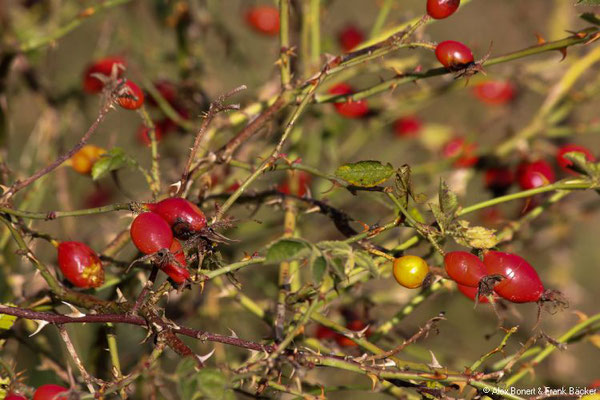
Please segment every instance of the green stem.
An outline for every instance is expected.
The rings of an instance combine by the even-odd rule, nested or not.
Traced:
[[[290,42],[289,33],[290,29],[289,22],[289,0],[279,0],[280,30],[280,58],[279,58],[281,78],[281,85],[284,90],[289,84],[291,79],[290,50]]]
[[[378,14],[375,22],[371,30],[369,37],[373,38],[377,36],[384,25],[387,18],[391,10],[393,4],[395,0],[384,0],[383,4],[382,4]]]
[[[125,210],[130,211],[135,208],[137,203],[117,203],[115,204],[87,209],[83,209],[71,211],[58,211],[38,212],[14,209],[2,206],[0,206],[0,213],[8,214],[27,219],[48,220],[52,220],[58,218],[73,217],[106,213],[116,211],[120,211]]]

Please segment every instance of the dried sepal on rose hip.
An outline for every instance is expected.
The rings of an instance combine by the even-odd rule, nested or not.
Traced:
[[[117,90],[116,98],[116,102],[123,108],[130,110],[135,110],[141,108],[144,102],[144,96],[143,92],[139,86],[130,80],[126,80]]]
[[[206,227],[206,217],[200,208],[191,202],[185,199],[177,197],[171,197],[156,203],[152,203],[146,204],[147,209],[160,216],[172,229],[176,237],[184,239],[189,237],[191,234],[198,233]]]
[[[393,275],[397,282],[402,286],[412,289],[421,287],[425,279],[429,273],[429,265],[420,257],[411,255],[407,255],[395,259],[393,263]]]
[[[88,93],[100,93],[104,87],[105,82],[102,77],[108,79],[111,77],[120,78],[122,75],[126,65],[124,58],[117,56],[112,56],[97,60],[88,66],[84,72],[83,79],[83,89]]]
[[[104,269],[98,256],[93,250],[83,243],[73,241],[59,242],[58,249],[58,263],[64,277],[75,286],[81,288],[95,288],[101,286],[104,282]]]
[[[160,215],[152,212],[145,212],[138,215],[134,220],[130,229],[130,235],[133,242],[137,249],[146,255],[153,254],[162,249],[169,249],[173,242],[173,234],[169,225]]]

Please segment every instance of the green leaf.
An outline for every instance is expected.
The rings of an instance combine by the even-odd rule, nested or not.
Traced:
[[[197,373],[197,380],[199,389],[203,396],[202,398],[213,400],[235,400],[235,396],[233,392],[229,387],[229,380],[220,370],[213,368],[204,368]]]
[[[359,251],[354,252],[356,264],[364,268],[370,272],[371,276],[375,277],[379,277],[379,270],[373,259],[370,254],[365,251]]]
[[[17,318],[16,316],[8,315],[4,314],[0,314],[0,330],[7,330],[11,329],[13,325]],[[11,307],[15,307],[14,306],[13,304],[3,304],[3,306]]]
[[[470,247],[478,249],[487,249],[495,247],[499,241],[495,235],[495,230],[484,228],[486,227],[478,226],[470,227],[470,222],[462,220],[457,223],[458,228],[456,233],[453,235],[457,243],[466,247]]]
[[[374,187],[386,181],[394,172],[394,168],[389,163],[385,165],[378,161],[358,161],[360,162],[342,165],[336,170],[335,174],[338,178],[342,179],[355,186],[362,187]]]
[[[580,18],[588,22],[596,25],[600,25],[600,18],[597,14],[589,12],[587,12],[580,15]]]
[[[270,245],[267,251],[266,257],[266,261],[272,263],[276,263],[289,260],[302,258],[308,256],[310,253],[311,248],[308,242],[298,239],[282,239]]]
[[[439,226],[443,234],[446,230],[447,231],[455,217],[458,209],[458,202],[456,194],[452,192],[444,181],[440,179],[439,196],[439,204],[430,204],[430,207]]]
[[[92,168],[92,177],[94,181],[104,176],[111,171],[123,168],[125,166],[132,166],[136,165],[136,161],[126,154],[122,148],[116,147],[101,156],[99,160],[95,162]]]
[[[327,270],[327,259],[323,256],[318,256],[314,261],[311,268],[312,276],[314,284],[318,284],[322,282],[324,277]]]

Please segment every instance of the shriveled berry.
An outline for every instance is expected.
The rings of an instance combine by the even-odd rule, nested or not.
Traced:
[[[89,175],[95,162],[99,160],[102,155],[106,153],[106,150],[98,146],[92,145],[85,145],[71,157],[69,162],[74,171],[84,175]]]
[[[144,96],[143,92],[138,85],[131,81],[127,80],[120,91],[117,100],[118,104],[123,108],[131,110],[135,110],[143,106],[144,100]]]
[[[338,40],[341,47],[344,52],[350,52],[357,46],[364,41],[364,33],[354,25],[349,25],[340,32],[338,36]]]
[[[172,244],[169,250],[173,254],[175,259],[178,262],[168,262],[165,266],[161,267],[164,272],[177,284],[181,284],[190,278],[190,274],[186,267],[186,260],[184,252],[182,247],[179,241],[175,239]]]
[[[448,69],[455,70],[463,68],[474,62],[474,57],[471,51],[467,46],[460,42],[449,40],[438,43],[435,49],[435,54],[439,62]]]
[[[67,396],[63,395],[59,396],[59,394],[68,392],[68,389],[59,385],[51,384],[46,384],[37,388],[34,393],[33,400],[67,400]]]
[[[460,4],[460,0],[427,0],[427,5],[426,7],[428,15],[435,19],[443,19],[448,17],[454,13],[458,8]]]
[[[138,215],[134,220],[130,229],[130,235],[135,246],[144,254],[152,254],[162,249],[169,249],[173,241],[173,234],[169,225],[160,215],[152,212],[146,212]]]
[[[477,145],[467,141],[461,137],[457,137],[447,142],[442,149],[442,153],[445,158],[456,158],[453,164],[455,168],[468,168],[478,163],[479,159],[476,153],[477,149]]]
[[[269,36],[274,36],[278,34],[280,29],[280,21],[279,12],[277,8],[270,6],[262,5],[264,6],[256,6],[247,10],[245,17],[246,21],[251,28],[257,32]]]
[[[203,212],[194,204],[185,199],[176,197],[166,199],[154,204],[147,204],[148,209],[159,215],[171,226],[176,237],[182,238],[186,238],[192,233],[201,231],[206,225],[206,218]]]
[[[395,259],[393,263],[393,273],[394,277],[399,284],[407,288],[413,289],[422,286],[423,282],[429,271],[429,267],[423,259],[417,256],[407,255]]]
[[[547,161],[542,160],[531,162],[525,162],[520,164],[517,170],[517,177],[520,187],[525,190],[532,189],[552,183],[555,181],[555,174],[551,165]]]
[[[116,69],[117,73],[116,78],[122,77],[124,67],[126,64],[124,58],[117,56],[113,56],[111,57],[107,57],[96,61],[87,67],[83,76],[83,87],[86,92],[91,93],[98,93],[103,89],[104,83],[93,74],[100,74],[110,78],[113,68],[116,64]]]
[[[558,163],[561,168],[565,171],[571,174],[577,174],[571,167],[573,166],[573,162],[565,157],[563,156],[567,153],[572,152],[576,152],[583,153],[587,161],[591,162],[595,161],[595,157],[588,148],[575,144],[569,144],[561,147],[558,151],[556,157]]]
[[[334,103],[334,106],[339,114],[347,118],[360,118],[368,114],[369,110],[366,100],[359,100],[355,101],[351,100],[349,100],[342,102]],[[353,90],[351,86],[345,83],[340,83],[330,88],[329,93],[337,95],[348,95],[353,93]]]
[[[473,287],[477,287],[480,281],[487,273],[484,263],[476,256],[470,253],[462,251],[456,251],[452,252],[446,253],[444,260],[445,269],[451,279],[461,285]]]
[[[516,89],[509,81],[489,80],[490,81],[481,82],[474,86],[473,91],[474,96],[480,101],[489,105],[502,105],[508,103],[514,99],[516,93]]]
[[[393,127],[396,137],[412,137],[417,136],[421,129],[422,123],[418,117],[414,116],[406,116],[396,120]]]
[[[535,269],[523,258],[515,254],[496,251],[488,251],[484,256],[484,263],[489,274],[493,275],[498,274],[505,278],[494,287],[494,291],[503,298],[516,303],[535,302],[539,300],[544,292],[544,287]]]
[[[68,241],[66,242],[61,242],[58,247],[58,264],[65,278],[75,286],[81,288],[93,288],[101,286],[104,282],[104,269],[98,256],[93,250],[83,243],[74,241]]]

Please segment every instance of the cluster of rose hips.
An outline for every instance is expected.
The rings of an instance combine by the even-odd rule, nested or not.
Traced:
[[[478,257],[470,253],[462,251],[448,252],[444,258],[445,269],[449,277],[456,282],[460,291],[468,297],[474,300],[478,292],[480,293],[479,302],[488,302],[489,298],[481,294],[488,294],[492,297],[499,297],[515,303],[521,303],[536,302],[542,300],[546,291],[535,269],[523,258],[515,254],[496,251],[486,251],[483,256],[483,261]],[[493,288],[493,293],[485,288]]]
[[[32,400],[67,400],[66,395],[59,395],[69,391],[69,389],[59,385],[53,384],[46,384],[37,388],[35,392]],[[3,399],[8,400],[28,400],[25,396],[18,394],[14,393],[10,393]]]
[[[187,263],[184,251],[179,239],[188,239],[191,235],[201,232],[206,226],[206,218],[203,212],[194,204],[183,198],[168,198],[157,203],[151,203],[144,205],[149,211],[139,214],[134,220],[130,229],[131,239],[138,250],[146,255],[154,255],[160,252],[165,252],[166,260],[161,260],[159,266],[176,284],[181,284],[188,280],[190,275],[186,267]]]

